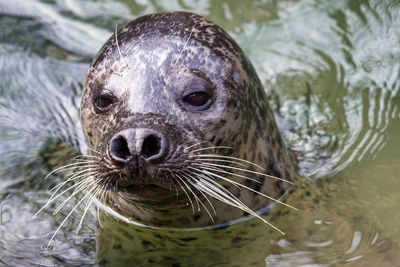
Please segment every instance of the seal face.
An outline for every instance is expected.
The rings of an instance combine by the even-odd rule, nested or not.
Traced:
[[[215,24],[198,15],[185,12],[174,12],[144,16],[134,20],[109,39],[95,58],[87,73],[81,105],[81,120],[95,163],[91,166],[93,194],[106,205],[121,215],[149,225],[172,227],[191,227],[222,223],[256,211],[273,202],[285,192],[296,175],[292,164],[286,152],[268,104],[267,98],[254,68],[232,38]]]

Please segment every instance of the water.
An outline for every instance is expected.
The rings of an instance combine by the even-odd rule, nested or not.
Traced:
[[[279,126],[289,147],[299,160],[301,174],[307,177],[288,198],[289,203],[299,208],[299,212],[287,212],[285,208],[276,207],[269,219],[287,234],[282,236],[254,220],[232,226],[233,235],[246,229],[250,232],[237,244],[230,243],[230,234],[225,232],[215,246],[226,247],[225,254],[214,260],[221,265],[234,262],[246,266],[253,262],[258,266],[337,266],[395,266],[400,258],[399,204],[400,174],[400,8],[400,1],[391,0],[305,1],[150,1],[16,0],[12,1],[0,0],[0,204],[0,265],[12,266],[97,265],[95,250],[96,219],[93,212],[85,218],[83,228],[76,232],[84,208],[79,209],[66,223],[49,249],[44,246],[72,207],[73,203],[53,217],[54,206],[43,211],[35,219],[31,218],[49,198],[48,190],[62,180],[61,176],[52,176],[44,182],[44,176],[64,159],[86,149],[79,122],[78,110],[81,90],[90,61],[114,29],[141,15],[156,12],[179,10],[193,11],[207,17],[227,30],[241,46],[255,66],[271,100]],[[212,263],[212,258],[203,259],[205,254],[185,248],[178,254],[182,263]],[[164,254],[177,253],[172,248]],[[200,232],[196,236],[208,235]]]

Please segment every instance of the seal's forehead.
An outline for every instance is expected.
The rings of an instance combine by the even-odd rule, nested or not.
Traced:
[[[222,29],[213,23],[198,15],[186,12],[174,12],[170,13],[153,14],[141,17],[131,22],[120,30],[117,34],[112,36],[103,47],[93,62],[93,67],[107,58],[114,59],[118,57],[118,53],[127,54],[131,54],[136,46],[142,46],[149,44],[154,46],[173,41],[178,45],[183,45],[190,40],[190,43],[195,44],[200,47],[205,47],[210,48],[217,57],[225,58],[228,62],[230,58],[238,58],[242,59],[242,53],[240,48],[230,36]]]

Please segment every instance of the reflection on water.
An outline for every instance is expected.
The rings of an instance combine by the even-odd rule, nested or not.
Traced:
[[[397,207],[399,203],[400,129],[400,3],[396,1],[351,0],[347,1],[156,1],[99,1],[65,0],[44,1],[0,0],[0,163],[0,264],[12,266],[92,264],[96,262],[94,251],[95,218],[91,216],[85,219],[85,226],[77,233],[75,229],[83,211],[77,211],[73,219],[68,221],[49,250],[43,247],[69,210],[68,206],[60,215],[52,216],[52,208],[30,219],[50,196],[47,190],[63,179],[54,175],[44,182],[42,177],[57,164],[58,157],[76,153],[57,139],[80,151],[86,150],[81,131],[78,111],[81,89],[85,73],[91,59],[112,32],[116,24],[121,25],[138,16],[149,13],[176,10],[186,10],[196,12],[209,18],[231,33],[254,64],[270,96],[279,126],[290,148],[298,157],[302,175],[311,177],[309,181],[295,191],[287,200],[301,211],[279,216],[272,218],[274,223],[286,231],[286,236],[274,235],[262,238],[259,234],[262,228],[257,228],[259,238],[244,245],[255,255],[241,258],[243,265],[256,259],[257,265],[284,266],[340,264],[349,263],[359,266],[380,264],[390,266],[400,257],[397,252],[400,239],[397,229],[400,216]],[[236,249],[232,246],[230,255],[235,259]],[[255,253],[254,247],[264,247]],[[245,223],[237,228],[249,226]]]

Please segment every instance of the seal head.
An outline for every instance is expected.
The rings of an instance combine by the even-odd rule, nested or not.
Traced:
[[[122,215],[145,224],[169,227],[191,227],[222,223],[259,210],[278,199],[288,188],[296,173],[284,147],[282,140],[269,107],[265,92],[253,67],[234,40],[221,28],[201,16],[185,12],[174,12],[144,16],[132,21],[109,39],[95,58],[87,73],[81,105],[81,120],[95,163],[92,169],[92,190],[103,203]]]

